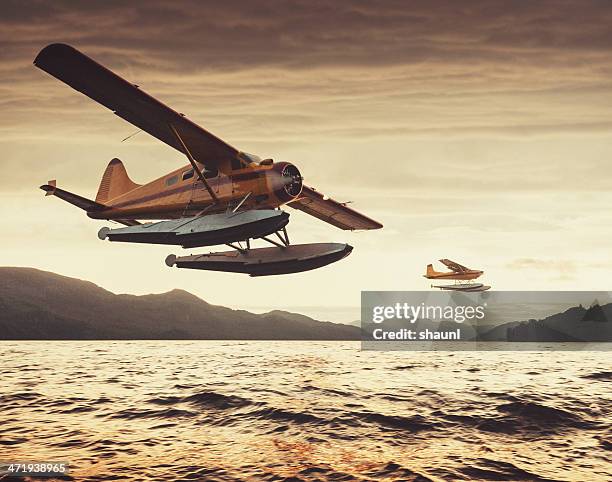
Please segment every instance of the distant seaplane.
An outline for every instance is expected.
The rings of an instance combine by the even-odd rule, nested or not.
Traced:
[[[468,282],[479,278],[485,271],[468,268],[462,265],[448,259],[438,260],[452,271],[442,272],[435,271],[432,264],[428,264],[424,278],[436,280],[454,280],[456,283],[449,285],[431,285],[431,287],[443,290],[448,290],[470,292],[486,291],[492,287],[479,283],[472,283]]]

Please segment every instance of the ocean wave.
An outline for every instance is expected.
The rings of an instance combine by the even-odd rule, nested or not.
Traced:
[[[140,409],[135,409],[127,409],[108,415],[109,418],[124,419],[132,420],[130,419],[167,418],[178,418],[195,417],[197,414],[191,411],[173,408],[164,409],[162,410]]]
[[[519,481],[542,482],[563,482],[559,480],[541,477],[534,473],[518,467],[511,463],[483,458],[479,458],[475,463],[469,466],[461,467],[457,469],[461,473],[475,480],[498,481]]]
[[[581,377],[587,379],[600,380],[608,381],[612,380],[612,371],[603,371],[599,372],[595,372],[587,375],[584,375]]]
[[[156,397],[146,400],[148,403],[160,405],[172,405],[181,402],[183,399],[183,397],[175,396],[169,396],[165,397],[159,396],[160,397]]]
[[[417,432],[427,430],[434,430],[437,428],[438,424],[423,416],[419,415],[406,416],[392,415],[386,415],[379,413],[359,412],[361,413],[355,413],[356,418],[368,423],[373,423],[382,427],[413,432]]]
[[[28,439],[26,438],[20,437],[16,437],[14,438],[4,438],[0,439],[0,445],[8,445],[6,446],[18,445],[28,441]]]
[[[270,408],[265,408],[249,413],[249,417],[253,417],[268,420],[287,422],[292,422],[298,424],[325,424],[330,422],[325,419],[308,413],[300,412],[296,412],[284,409],[269,407]]]
[[[365,475],[377,479],[388,480],[391,476],[395,480],[402,480],[418,482],[433,482],[432,479],[411,469],[405,467],[395,462],[390,461],[381,468],[367,471]]]
[[[466,411],[460,414],[454,413],[450,414],[439,411],[433,414],[450,423],[470,428],[475,428],[484,432],[521,435],[528,437],[536,436],[547,433],[559,432],[568,429],[585,430],[596,428],[598,424],[594,421],[588,420],[579,414],[533,402],[525,401],[515,401],[495,406],[496,413],[478,414],[470,414]]]
[[[260,482],[486,480],[492,481],[605,480],[612,443],[608,429],[610,411],[606,356],[562,353],[563,363],[540,363],[535,355],[474,353],[421,353],[363,356],[351,346],[331,342],[327,345],[246,343],[252,350],[230,343],[223,347],[211,341],[171,347],[168,342],[133,343],[92,355],[92,348],[105,345],[83,343],[82,347],[48,344],[32,343],[29,355],[6,361],[11,368],[34,359],[38,372],[10,372],[0,395],[0,454],[23,454],[70,461],[72,477],[82,482],[109,480],[174,482],[179,481]],[[234,358],[245,353],[254,353],[253,363]],[[91,374],[91,379],[72,377],[76,370]],[[542,371],[536,384],[527,372]],[[137,361],[140,366],[129,374],[124,370]],[[35,389],[26,388],[23,382],[37,382]],[[476,374],[467,370],[476,366],[481,370]]]
[[[583,419],[579,414],[533,402],[525,401],[518,401],[500,405],[496,408],[500,412],[508,414],[513,417],[516,421],[521,422],[520,430],[567,428],[588,429],[593,427],[596,423]]]
[[[256,402],[234,395],[226,395],[212,391],[202,391],[183,398],[182,401],[201,406],[212,407],[219,409],[229,409],[240,408],[252,405],[257,405],[261,402]]]
[[[304,385],[301,389],[305,391],[316,391],[327,394],[339,396],[344,397],[351,397],[355,396],[352,393],[336,389],[330,388],[324,388],[311,385]]]
[[[17,392],[1,395],[0,396],[0,406],[3,404],[10,404],[14,402],[20,404],[23,402],[36,400],[43,397],[40,393],[34,392]]]

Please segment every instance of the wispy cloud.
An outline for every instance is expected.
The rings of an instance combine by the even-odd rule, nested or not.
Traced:
[[[574,279],[577,271],[577,267],[574,261],[568,259],[564,260],[552,259],[518,258],[508,263],[507,266],[510,269],[525,272],[526,276],[535,271],[543,272],[550,276],[554,279],[564,281],[568,281]]]
[[[82,114],[93,123],[93,109],[85,111],[76,95],[32,67],[31,60],[46,43],[60,41],[71,43],[197,120],[222,129],[221,134],[241,140],[272,140],[296,143],[332,138],[351,139],[505,137],[528,137],[561,134],[607,133],[612,127],[612,115],[607,108],[612,93],[612,5],[598,1],[501,2],[476,0],[470,2],[438,1],[324,2],[259,0],[251,2],[84,2],[2,2],[0,22],[0,105],[9,115],[0,119],[0,128],[6,137],[44,135],[43,129],[27,129],[32,125],[56,125],[58,134]]]

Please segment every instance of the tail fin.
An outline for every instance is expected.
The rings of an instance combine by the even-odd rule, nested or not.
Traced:
[[[132,181],[129,177],[125,168],[121,160],[114,158],[109,163],[104,173],[96,196],[95,201],[103,204],[115,198],[140,186]]]
[[[432,264],[428,264],[427,266],[426,273],[426,277],[435,275],[436,273],[436,271],[434,269]]]

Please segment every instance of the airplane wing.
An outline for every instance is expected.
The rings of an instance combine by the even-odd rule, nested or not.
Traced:
[[[460,273],[463,272],[470,270],[466,267],[448,259],[440,259],[439,261],[445,265],[453,271]]]
[[[287,204],[291,207],[302,211],[337,227],[344,230],[366,230],[383,228],[381,224],[354,210],[341,203],[329,198],[325,198],[323,195],[312,188],[304,186],[299,198]]]
[[[231,170],[232,162],[240,164],[241,153],[236,149],[186,118],[183,114],[176,112],[143,91],[136,85],[125,80],[69,45],[56,43],[43,48],[33,62],[36,66],[113,111],[115,114],[170,146],[186,154],[170,126],[174,127],[195,159],[205,165],[208,170],[218,169],[223,172]]]

